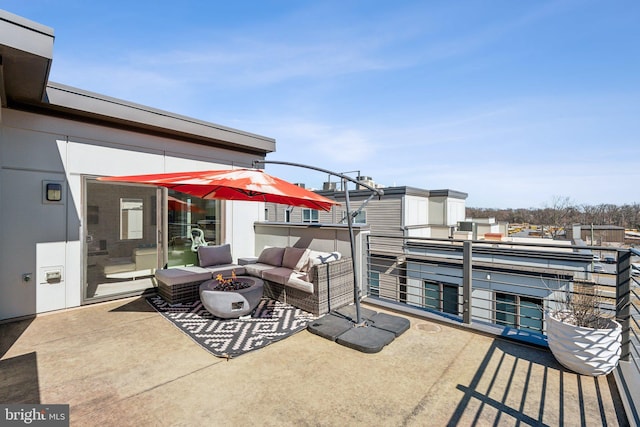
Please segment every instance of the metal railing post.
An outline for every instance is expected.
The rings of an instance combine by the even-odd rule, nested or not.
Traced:
[[[463,311],[462,315],[464,324],[471,324],[471,309],[472,287],[472,241],[463,241],[463,275],[462,279],[463,285]]]
[[[621,360],[629,361],[630,357],[630,348],[631,304],[630,294],[631,286],[631,255],[630,251],[618,251],[616,286],[616,319],[622,326],[622,337]]]

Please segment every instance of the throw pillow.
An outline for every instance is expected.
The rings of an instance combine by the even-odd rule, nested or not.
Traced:
[[[341,253],[337,252],[321,252],[311,250],[309,256],[313,261],[313,265],[323,264],[341,259]]]
[[[257,262],[260,263],[267,264],[278,267],[282,266],[282,262],[285,248],[277,247],[269,247],[262,250]]]
[[[199,266],[203,267],[226,264],[232,264],[232,258],[230,244],[223,244],[225,245],[211,246],[202,246],[198,247],[198,252]]]

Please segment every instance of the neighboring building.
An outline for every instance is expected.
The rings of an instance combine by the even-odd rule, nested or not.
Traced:
[[[456,239],[475,240],[492,239],[501,238],[508,235],[509,231],[509,224],[506,222],[496,222],[495,217],[490,217],[486,218],[467,218],[463,221],[458,223],[458,227],[454,236]]]
[[[386,187],[380,199],[372,198],[353,222],[367,224],[370,228],[368,263],[368,295],[457,316],[461,316],[463,264],[462,240],[473,240],[473,297],[472,318],[478,321],[490,320],[500,325],[516,327],[539,334],[544,328],[542,313],[554,299],[555,293],[572,289],[575,282],[591,280],[592,252],[579,247],[583,242],[559,241],[543,241],[538,238],[508,237],[510,224],[497,222],[492,218],[465,218],[465,201],[467,194],[450,190],[426,190],[409,187]],[[339,223],[345,216],[344,192],[332,186],[318,193],[343,203],[329,212],[324,212],[267,204],[266,220],[273,222]],[[370,190],[350,190],[349,197],[352,210],[356,211],[371,194]]]
[[[554,247],[538,246],[541,239],[507,238],[500,241],[487,239],[487,243],[477,243],[473,245],[473,273],[472,280],[474,304],[471,315],[476,319],[493,319],[496,323],[539,332],[543,330],[543,313],[549,303],[550,297],[556,291],[572,289],[574,281],[583,281],[589,278],[589,273],[592,263],[591,251],[574,249],[569,241],[556,242]],[[461,316],[462,296],[461,290],[463,271],[461,245],[437,245],[421,242],[408,242],[406,258],[407,281],[406,304],[429,308]],[[421,268],[426,259],[432,263],[429,269]],[[523,319],[522,324],[518,323],[518,319]]]
[[[0,13],[0,174],[0,320],[138,294],[152,286],[153,271],[165,265],[186,265],[194,262],[190,235],[193,228],[203,229],[206,240],[218,243],[231,242],[235,257],[255,254],[253,223],[263,217],[264,204],[197,200],[159,188],[96,181],[97,176],[105,176],[253,166],[252,162],[276,150],[273,139],[104,96],[48,81],[53,55],[53,29],[3,11]]]
[[[372,234],[383,234],[393,236],[415,236],[439,238],[451,238],[458,223],[465,218],[465,201],[468,195],[466,193],[450,190],[428,190],[405,186],[384,188],[384,197],[371,199],[354,220],[354,223],[369,224]],[[341,205],[335,207],[329,212],[300,208],[295,208],[269,203],[266,208],[266,220],[271,222],[340,223],[346,221],[345,195],[341,189],[315,191],[323,196],[339,201]],[[349,190],[349,198],[352,211],[358,210],[372,193],[369,189]]]
[[[471,309],[471,317],[479,322],[486,321],[539,333],[544,331],[543,310],[555,308],[552,301],[561,301],[561,293],[572,290],[575,282],[591,281],[592,255],[591,251],[570,246],[571,241],[556,242],[553,247],[540,247],[540,239],[505,238],[501,241],[491,239],[484,243],[477,241],[473,243],[472,258],[472,294],[474,303]],[[370,257],[370,295],[459,317],[463,316],[463,246],[460,240],[449,241],[424,239],[406,239],[395,244],[395,251],[389,245],[386,253],[372,253]]]
[[[569,241],[553,242],[553,246],[542,246],[539,238],[496,238],[485,239],[486,243],[477,241],[473,243],[472,258],[472,293],[474,304],[471,310],[471,318],[481,321],[489,320],[500,325],[516,327],[538,333],[544,329],[542,312],[546,309],[553,308],[552,301],[561,301],[560,293],[573,289],[574,282],[591,281],[592,251],[573,246]],[[457,316],[462,316],[463,256],[463,246],[460,240],[451,241],[407,239],[396,246],[396,253],[404,248],[402,255],[384,254],[372,254],[370,278],[373,296]]]
[[[625,241],[625,228],[611,225],[584,225],[576,224],[567,230],[567,237],[569,240],[574,239],[580,239],[592,245],[601,245],[609,243],[623,244]]]
[[[454,237],[458,223],[465,218],[465,207],[466,193],[450,190],[428,190],[404,186],[400,187],[383,187],[384,194],[381,198],[375,197],[362,207],[372,193],[367,189],[349,190],[350,207],[354,212],[362,208],[353,221],[357,224],[366,224],[369,228],[368,234],[374,236],[368,240],[368,252],[369,276],[363,281],[368,282],[368,293],[373,296],[382,296],[386,292],[395,295],[406,292],[406,273],[402,268],[387,270],[382,266],[392,266],[405,256],[401,240],[410,237],[421,237],[439,239],[450,239]],[[275,204],[267,204],[266,219],[271,222],[312,223],[342,223],[346,221],[346,203],[344,191],[332,186],[325,185],[325,190],[316,192],[341,203],[329,212],[316,211],[311,209],[291,208]],[[367,184],[373,186],[373,180],[367,177]]]

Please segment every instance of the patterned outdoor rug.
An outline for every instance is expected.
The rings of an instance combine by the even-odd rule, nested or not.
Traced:
[[[263,298],[251,316],[247,316],[237,319],[222,319],[215,317],[207,311],[199,300],[192,303],[175,304],[171,305],[159,296],[146,298],[150,304],[167,319],[196,342],[216,356],[227,358],[235,357],[250,351],[258,349],[285,338],[301,330],[305,329],[308,323],[316,318],[311,314],[290,305],[270,299]]]

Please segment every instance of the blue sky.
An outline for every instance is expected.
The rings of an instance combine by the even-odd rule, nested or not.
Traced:
[[[267,159],[304,163],[340,172],[358,171],[385,186],[404,185],[428,189],[451,189],[468,193],[467,206],[512,208],[543,207],[557,197],[568,197],[576,205],[608,203],[640,203],[640,2],[633,0],[608,2],[588,0],[550,1],[277,1],[111,1],[20,0],[0,2],[0,8],[53,28],[56,36],[50,80],[277,139],[276,151]],[[323,174],[296,168],[268,165],[267,172],[317,189],[327,177]]]

